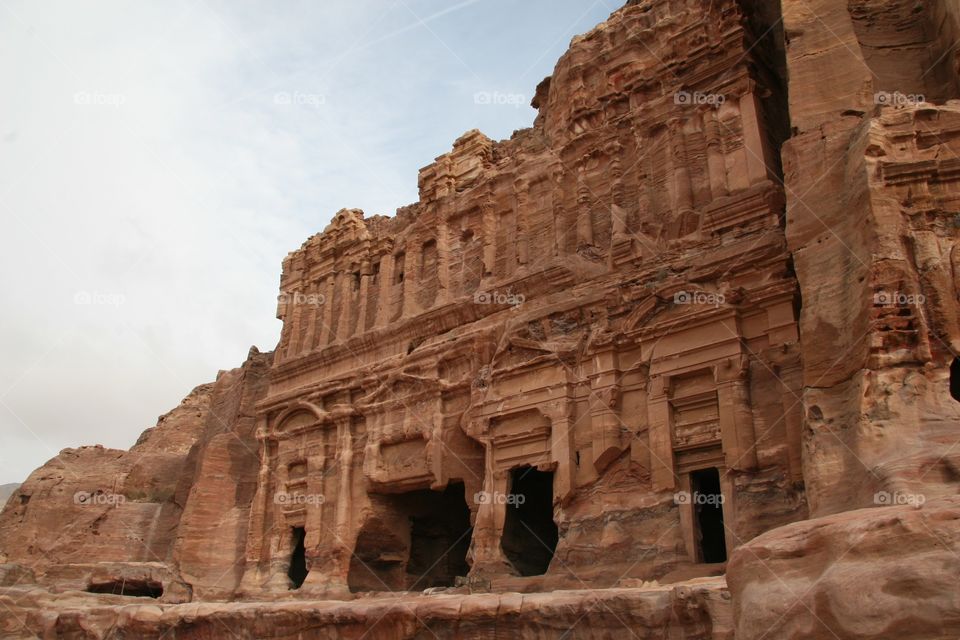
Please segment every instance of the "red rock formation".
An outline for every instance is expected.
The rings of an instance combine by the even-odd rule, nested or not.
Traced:
[[[230,579],[229,569],[241,555],[248,507],[256,482],[257,460],[251,413],[272,355],[252,352],[246,364],[237,370],[222,372],[215,383],[198,386],[174,410],[160,417],[156,426],[145,431],[129,452],[96,447],[68,448],[32,474],[10,499],[0,516],[0,538],[4,560],[27,566],[35,576],[15,571],[11,584],[37,579],[40,583],[59,590],[103,589],[107,592],[136,592],[154,590],[163,602],[183,602],[195,597],[229,597],[238,582]],[[232,533],[241,548],[230,548],[232,516],[238,521],[240,530]],[[218,563],[216,553],[226,554],[227,559]]]
[[[932,104],[960,96],[955,72],[958,54],[949,47],[960,35],[960,10],[953,2],[933,2],[895,21],[903,2],[851,2],[846,6],[820,1],[806,9],[799,3],[785,4],[791,86],[791,118],[796,131],[784,150],[788,196],[788,236],[805,302],[800,324],[803,337],[808,436],[805,477],[812,513],[820,514],[872,505],[876,491],[921,490],[932,495],[956,492],[956,457],[943,447],[960,415],[960,406],[949,396],[950,365],[958,348],[957,299],[953,252],[957,226],[957,106]]]
[[[735,606],[737,640],[831,638],[842,640],[857,638],[895,638],[904,640],[957,637],[960,632],[960,593],[955,586],[960,564],[960,500],[956,496],[926,502],[921,509],[911,504],[849,511],[784,526],[752,540],[736,552],[730,566],[730,588]]]
[[[187,453],[200,436],[208,411],[212,385],[197,386],[176,408],[158,419],[157,426],[146,430],[130,451],[106,449],[101,446],[66,449],[32,474],[10,498],[0,517],[0,538],[7,559],[28,565],[41,575],[50,566],[78,563],[101,562],[127,563],[168,561],[180,511],[174,495]]]
[[[177,501],[184,506],[172,550],[171,561],[199,599],[229,598],[236,590],[240,579],[251,501],[256,488],[259,469],[257,442],[255,438],[255,407],[266,391],[267,375],[273,356],[252,350],[242,368],[221,373],[211,393],[210,408],[203,435],[198,443],[191,451],[177,489]]]
[[[471,130],[419,174],[420,200],[387,218],[346,209],[284,261],[278,312],[284,326],[275,354],[259,354],[191,396],[192,418],[169,417],[128,453],[89,448],[66,452],[30,477],[0,516],[0,539],[9,564],[0,567],[0,601],[15,615],[5,632],[151,636],[218,637],[226,627],[246,637],[337,637],[374,630],[377,637],[504,635],[609,637],[625,626],[643,638],[941,637],[956,633],[959,606],[945,576],[919,577],[955,568],[960,406],[957,232],[960,227],[960,115],[957,42],[960,20],[956,2],[930,0],[912,9],[898,0],[784,0],[782,25],[778,3],[743,0],[633,0],[597,28],[576,39],[534,96],[535,125],[497,143]],[[61,507],[81,485],[143,499],[94,509]],[[116,591],[162,596],[160,605],[116,606],[130,597],[76,591]],[[166,604],[188,598],[252,603]],[[858,611],[866,595],[881,603]]]
[[[770,527],[804,517],[800,461],[799,353],[794,313],[796,291],[780,222],[784,199],[777,181],[776,147],[781,115],[754,91],[764,74],[737,2],[726,2],[705,11],[699,2],[628,6],[589,34],[576,38],[536,96],[536,125],[496,144],[474,130],[420,173],[420,201],[387,220],[347,209],[285,261],[279,312],[285,323],[267,396],[260,405],[261,482],[252,513],[243,591],[250,596],[288,589],[287,569],[302,534],[308,569],[302,593],[450,585],[459,573],[525,588],[608,586],[623,578],[654,578],[705,559],[692,504],[677,504],[674,493],[691,491],[699,470],[714,469],[727,527],[715,557]],[[543,491],[525,495],[536,524],[510,522],[511,484],[526,467],[544,473]],[[422,579],[420,569],[432,559],[448,568]],[[424,542],[419,526],[434,530],[434,543]],[[430,544],[456,551],[434,558]],[[518,575],[544,578],[501,581]],[[296,504],[276,504],[278,494]]]
[[[960,103],[944,101],[960,97],[960,57],[954,45],[960,35],[960,10],[956,3],[933,1],[914,6],[895,1],[785,2],[784,7],[791,99],[790,110],[794,133],[783,150],[787,193],[787,235],[802,292],[801,337],[803,347],[806,425],[803,469],[811,515],[821,517],[769,533],[736,551],[728,573],[739,616],[737,638],[857,638],[870,637],[935,638],[956,636],[959,605],[947,576],[955,571],[955,540],[960,533],[955,504],[941,499],[958,491],[957,423],[960,419],[960,385],[956,241],[960,208]]]
[[[365,599],[352,602],[322,601],[305,602],[211,603],[161,606],[124,604],[118,596],[103,596],[96,605],[65,595],[55,599],[37,592],[24,595],[8,611],[14,614],[0,619],[0,631],[7,637],[34,637],[27,629],[42,629],[50,620],[43,612],[48,606],[66,610],[57,619],[56,637],[123,637],[201,640],[216,638],[270,638],[283,640],[360,638],[397,639],[429,637],[443,639],[486,637],[507,638],[545,637],[608,638],[632,634],[639,638],[680,637],[695,640],[730,640],[733,636],[723,580],[703,578],[686,585],[633,589],[579,590],[552,593],[413,596],[409,594],[379,599]]]

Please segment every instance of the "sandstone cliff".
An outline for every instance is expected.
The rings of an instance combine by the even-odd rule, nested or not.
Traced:
[[[181,579],[181,573],[191,580],[194,563],[216,563],[197,554],[182,533],[201,527],[218,527],[217,545],[209,545],[202,530],[194,538],[214,553],[219,549],[230,551],[221,535],[229,528],[229,511],[249,503],[257,468],[255,443],[244,458],[245,437],[249,439],[249,413],[272,355],[253,351],[241,368],[220,373],[216,382],[198,386],[176,408],[159,418],[156,426],[144,431],[129,452],[96,446],[66,449],[31,475],[10,498],[0,517],[0,551],[5,559],[28,567],[29,573],[7,570],[12,584],[28,583],[34,579],[57,589],[97,590],[162,597],[163,602],[191,600],[193,589],[203,593],[207,585],[200,581],[196,585]],[[230,490],[207,502],[190,498],[218,479],[229,482]],[[239,553],[234,549],[226,567]],[[222,574],[214,564],[209,573]],[[227,468],[218,465],[223,454]],[[247,490],[243,489],[246,468]]]
[[[97,561],[128,562],[163,562],[168,560],[181,507],[175,500],[175,490],[188,452],[201,435],[208,412],[213,384],[196,387],[176,408],[159,418],[156,426],[145,431],[129,452],[96,446],[67,449],[31,474],[10,499],[0,516],[0,542],[4,553],[42,573],[50,566]]]

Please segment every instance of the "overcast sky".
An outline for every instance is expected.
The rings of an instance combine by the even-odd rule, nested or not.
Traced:
[[[345,0],[222,2],[208,0],[98,1],[0,0],[0,211],[4,240],[0,258],[0,347],[0,482],[18,482],[63,448],[93,443],[124,449],[195,386],[214,379],[218,370],[239,366],[252,344],[265,351],[275,347],[281,325],[274,315],[281,260],[345,206],[388,215],[417,199],[417,172],[472,127],[498,140],[533,122],[529,99],[574,35],[589,30],[622,3],[614,0]]]

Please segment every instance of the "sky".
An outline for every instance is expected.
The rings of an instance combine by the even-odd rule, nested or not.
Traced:
[[[281,260],[346,206],[385,216],[417,199],[417,172],[473,127],[498,140],[532,124],[535,113],[528,103],[539,80],[548,75],[573,36],[588,31],[623,3],[612,0],[267,0],[0,1],[0,301],[0,483],[19,482],[64,448],[92,444],[125,449],[195,387],[242,363],[251,345],[270,351],[279,339],[280,323],[275,317]]]

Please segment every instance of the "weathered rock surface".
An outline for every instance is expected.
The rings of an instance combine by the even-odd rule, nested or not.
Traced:
[[[801,286],[807,290],[800,332],[812,338],[804,351],[806,431],[804,474],[811,512],[822,514],[873,505],[876,493],[914,492],[932,496],[955,494],[960,488],[960,450],[956,449],[960,407],[951,388],[951,366],[959,349],[957,290],[960,284],[956,243],[959,203],[960,102],[880,110],[874,118],[851,116],[790,140],[784,152],[787,182],[793,193],[810,195],[788,198],[788,233]]]
[[[120,607],[117,596],[94,602],[85,594],[75,593],[53,598],[41,592],[24,593],[0,588],[0,606],[11,607],[0,628],[6,638],[32,638],[41,632],[45,637],[99,639],[109,638],[182,639],[294,640],[307,637],[321,639],[357,638],[410,639],[441,638],[574,638],[593,639],[622,637],[628,628],[637,639],[682,638],[693,640],[731,640],[732,631],[731,607],[723,578],[697,580],[683,585],[637,589],[579,590],[529,594],[510,593],[475,595],[381,596],[349,602],[327,601],[255,603],[203,603],[183,605],[128,604]],[[44,609],[53,606],[59,614]]]
[[[129,452],[96,446],[66,449],[32,474],[10,498],[0,517],[0,547],[8,559],[31,567],[40,574],[50,565],[90,562],[162,562],[168,559],[180,509],[173,496],[188,452],[200,435],[208,409],[212,385],[201,385],[192,391],[175,409],[160,417],[156,426],[146,431]]]
[[[419,174],[420,199],[389,218],[347,208],[284,260],[277,314],[284,324],[275,353],[259,354],[195,392],[127,452],[91,447],[66,451],[29,477],[0,514],[0,593],[4,631],[14,637],[272,637],[622,637],[719,638],[946,638],[960,634],[956,581],[960,477],[960,104],[960,4],[946,0],[783,0],[755,0],[631,0],[604,23],[574,41],[534,96],[535,125],[499,142],[471,130]]]
[[[746,543],[734,553],[728,571],[737,619],[737,638],[949,638],[958,634],[957,564],[960,397],[957,243],[960,216],[960,93],[958,89],[960,8],[956,2],[850,1],[783,2],[793,133],[782,151],[787,195],[787,237],[801,290],[800,330],[804,369],[804,482],[812,520],[784,526]]]
[[[221,374],[212,390],[208,418],[199,443],[191,450],[177,488],[177,501],[185,505],[176,533],[171,560],[186,582],[192,585],[196,597],[204,599],[229,598],[236,590],[241,576],[243,555],[246,543],[249,511],[257,484],[259,471],[259,445],[254,434],[256,426],[255,407],[266,391],[267,374],[273,357],[271,353],[262,354],[253,349],[242,367]]]
[[[252,350],[248,360],[238,369],[222,372],[215,383],[198,386],[174,410],[160,417],[156,426],[145,431],[129,451],[106,449],[99,446],[67,449],[31,475],[11,498],[0,516],[0,547],[4,556],[24,571],[7,572],[5,582],[18,585],[33,579],[53,589],[92,589],[137,595],[148,591],[165,602],[185,602],[195,596],[219,597],[232,592],[236,585],[228,570],[242,553],[245,519],[234,514],[250,506],[257,470],[256,440],[252,440],[252,407],[262,389],[261,379],[273,356]],[[230,527],[235,520],[242,528],[231,533],[241,549],[230,547]],[[207,580],[196,578],[197,565]],[[217,553],[226,554],[227,559],[218,562]],[[218,590],[218,580],[230,585]]]
[[[906,640],[926,638],[954,638],[960,636],[960,592],[957,588],[957,577],[960,573],[960,496],[929,501],[919,507],[905,505],[849,511],[780,527],[754,539],[736,550],[727,569],[737,619],[736,640],[830,638],[840,640],[867,638],[894,638]]]

